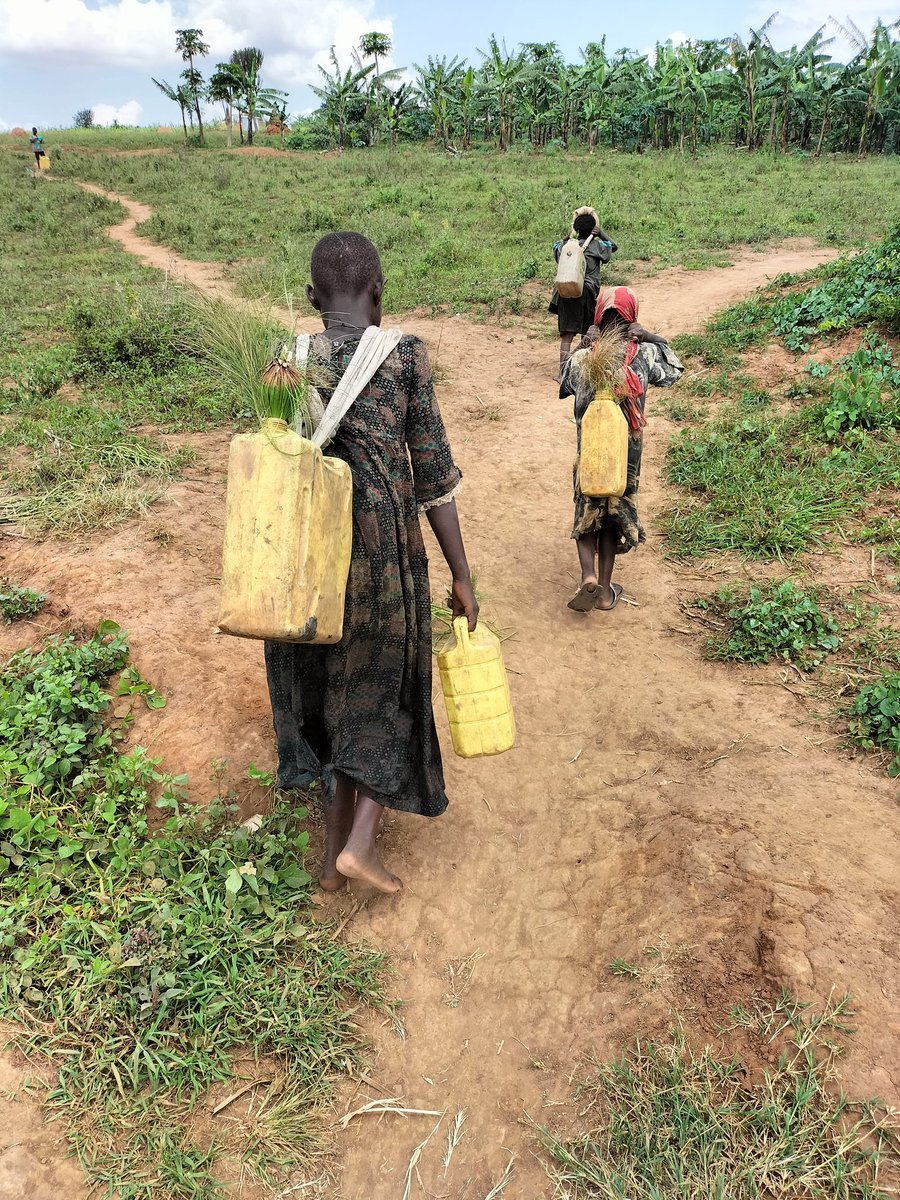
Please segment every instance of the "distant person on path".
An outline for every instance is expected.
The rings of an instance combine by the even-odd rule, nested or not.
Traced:
[[[425,513],[452,574],[452,612],[475,628],[478,611],[454,499],[461,482],[435,398],[426,346],[416,336],[404,335],[344,417],[327,452],[347,462],[353,478],[353,538],[342,641],[334,646],[266,642],[265,659],[278,747],[278,787],[287,790],[322,781],[325,801],[326,845],[320,883],[325,890],[338,890],[349,878],[362,880],[385,892],[396,892],[403,885],[381,862],[375,843],[385,808],[435,817],[448,806],[432,706],[431,597],[426,553],[418,518]],[[368,326],[381,325],[384,282],[377,248],[359,233],[333,233],[322,238],[313,249],[308,299],[322,316],[325,329],[311,341],[309,363],[316,376],[337,385]],[[326,404],[331,391],[316,385]]]
[[[32,135],[29,140],[35,157],[35,169],[40,170],[41,160],[45,155],[43,140],[43,136],[38,133],[37,127],[32,127]]]
[[[585,254],[586,270],[582,295],[576,298],[563,298],[555,290],[548,310],[557,314],[560,339],[560,362],[558,380],[569,356],[575,335],[584,335],[593,322],[595,305],[600,286],[601,265],[607,264],[618,247],[600,227],[598,214],[592,207],[584,207],[576,210],[573,216],[572,236],[576,237]],[[554,256],[557,264],[566,239],[562,239],[554,244]]]
[[[621,498],[597,498],[585,496],[578,487],[578,469],[576,461],[574,494],[575,512],[572,536],[576,541],[582,577],[579,589],[567,606],[577,612],[614,609],[624,589],[611,581],[616,554],[626,553],[645,541],[645,533],[638,514],[636,499],[640,478],[646,390],[648,386],[671,387],[684,371],[681,363],[665,339],[638,324],[638,301],[631,288],[618,287],[601,290],[597,301],[594,323],[583,339],[582,346],[564,365],[560,385],[560,398],[573,396],[579,451],[582,418],[596,395],[582,368],[592,343],[600,331],[619,331],[626,341],[622,379],[615,393],[629,425],[629,441],[626,491]]]

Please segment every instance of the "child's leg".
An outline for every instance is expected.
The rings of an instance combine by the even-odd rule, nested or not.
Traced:
[[[582,584],[591,583],[597,583],[598,579],[596,559],[598,550],[598,535],[594,533],[589,533],[576,538],[576,544],[582,575]]]
[[[597,537],[599,598],[596,607],[602,609],[611,609],[615,605],[617,598],[616,590],[621,593],[620,585],[612,585],[611,580],[615,560],[616,526],[608,519],[605,520]]]
[[[383,814],[383,806],[357,788],[355,812],[350,833],[344,848],[337,858],[335,866],[338,873],[348,878],[359,879],[385,892],[392,893],[401,889],[403,885],[401,880],[386,870],[379,857],[375,842]]]
[[[568,332],[560,334],[560,375],[570,354],[575,335],[576,334]]]
[[[326,891],[337,891],[347,882],[346,877],[337,870],[336,863],[337,858],[346,845],[353,824],[356,800],[356,787],[352,780],[337,774],[334,796],[326,800],[325,807],[326,841],[323,864],[319,879],[320,886]]]

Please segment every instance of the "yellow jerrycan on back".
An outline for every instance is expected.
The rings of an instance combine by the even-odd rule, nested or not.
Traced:
[[[499,754],[511,748],[515,740],[515,724],[506,672],[503,663],[499,639],[485,624],[479,624],[471,634],[464,616],[453,621],[454,645],[437,654],[441,683],[447,709],[453,747],[457,755],[467,758]]]
[[[238,435],[231,442],[228,469],[219,624],[221,631],[241,637],[319,644],[337,643],[342,637],[345,592],[352,549],[352,478],[349,466],[339,459],[324,456],[319,446],[296,433],[283,420],[267,418],[258,432]]]
[[[584,495],[596,498],[620,497],[624,494],[627,483],[629,433],[627,421],[619,405],[610,392],[598,392],[588,407],[581,421],[581,430],[578,486]]]

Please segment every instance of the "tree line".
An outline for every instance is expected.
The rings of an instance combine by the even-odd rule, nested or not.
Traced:
[[[854,51],[846,63],[828,53],[835,41],[824,24],[803,46],[777,51],[769,38],[775,15],[743,37],[659,43],[650,55],[623,48],[610,54],[605,39],[587,44],[578,63],[566,62],[556,43],[526,43],[511,51],[493,36],[475,66],[457,57],[433,56],[410,71],[380,68],[392,49],[390,38],[376,31],[363,36],[349,66],[341,67],[334,49],[313,90],[321,104],[311,116],[288,120],[286,93],[261,85],[262,50],[237,50],[205,83],[194,62],[208,52],[200,30],[178,30],[175,44],[187,64],[178,87],[153,80],[181,109],[186,138],[196,122],[196,138],[204,140],[200,100],[223,102],[230,141],[233,113],[237,113],[241,139],[250,141],[262,116],[292,146],[302,150],[430,140],[454,153],[484,142],[505,150],[520,141],[537,148],[578,144],[624,150],[673,149],[696,155],[701,146],[718,143],[783,152],[796,149],[819,155],[824,151],[896,153],[900,148],[900,20],[889,26],[879,20],[868,37],[851,21],[830,23]]]

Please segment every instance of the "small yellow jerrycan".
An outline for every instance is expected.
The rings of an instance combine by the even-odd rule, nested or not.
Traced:
[[[324,456],[318,446],[293,431],[284,420],[268,418],[259,431],[232,438],[228,467],[219,623],[221,631],[241,637],[319,644],[337,643],[342,637],[345,593],[352,550],[352,478],[349,466],[340,459]]]
[[[50,169],[50,159],[46,154],[41,157],[39,161],[40,168],[43,172]]]
[[[464,758],[501,754],[513,746],[515,739],[515,724],[507,678],[499,640],[485,624],[479,624],[474,632],[469,633],[467,617],[463,616],[453,621],[455,644],[437,654],[441,683],[447,709],[454,752]]]
[[[609,392],[599,392],[589,405],[581,421],[581,435],[578,485],[584,495],[597,498],[620,497],[625,493],[627,482],[629,432],[627,421],[619,405]]]

